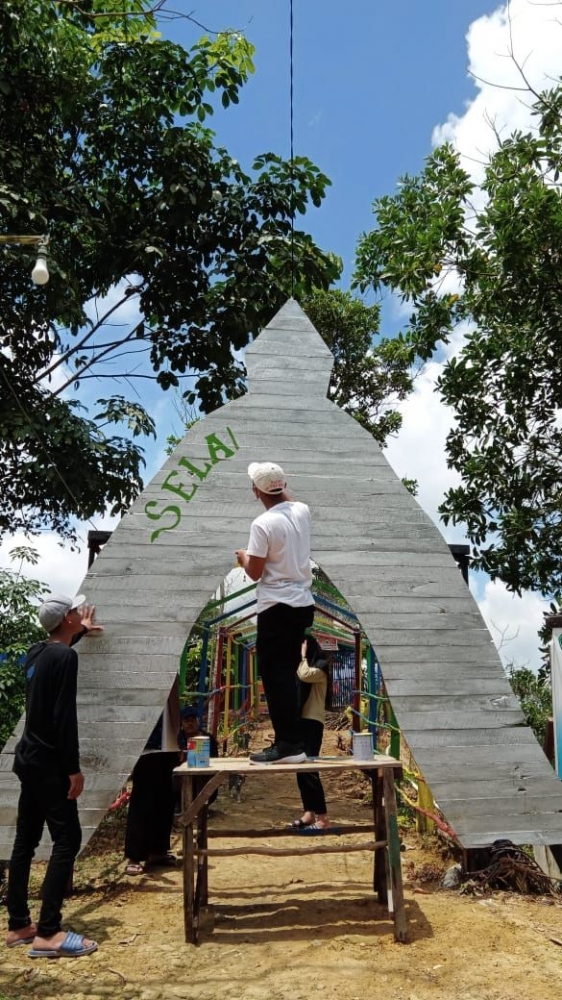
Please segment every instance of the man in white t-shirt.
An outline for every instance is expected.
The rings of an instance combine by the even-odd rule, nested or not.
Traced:
[[[314,601],[311,591],[312,577],[310,559],[311,518],[308,505],[288,499],[284,472],[280,466],[270,462],[251,463],[248,469],[254,494],[267,509],[252,522],[247,549],[236,551],[237,561],[250,578],[257,581],[257,638],[256,645],[259,669],[274,731],[274,744],[263,751],[249,755],[252,763],[298,763],[306,760],[300,733],[300,715],[296,674],[300,661],[300,649],[306,629],[311,626],[314,615]]]

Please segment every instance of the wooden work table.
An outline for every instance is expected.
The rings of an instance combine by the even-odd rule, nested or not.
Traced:
[[[359,761],[350,756],[310,759],[301,764],[280,764],[252,765],[246,757],[212,758],[208,768],[194,768],[182,763],[174,772],[182,778],[182,813],[180,820],[183,832],[183,868],[185,941],[197,945],[201,911],[208,903],[208,857],[256,854],[272,856],[342,853],[368,850],[374,853],[373,887],[379,902],[386,906],[393,919],[395,940],[406,942],[406,920],[404,904],[394,779],[401,774],[401,762],[384,755],[376,755],[369,761]],[[293,837],[301,846],[277,848],[251,845],[210,848],[207,815],[209,798],[230,773],[241,774],[247,778],[267,772],[268,777],[301,771],[347,771],[369,772],[373,789],[373,818],[371,823],[358,825],[338,825],[339,834],[363,834],[363,840],[356,844],[337,844],[339,837],[316,838],[302,847],[303,838]],[[237,838],[268,840],[273,837],[292,837],[288,829],[228,830],[211,831],[211,836],[233,840]],[[204,778],[208,779],[197,795],[196,789]]]

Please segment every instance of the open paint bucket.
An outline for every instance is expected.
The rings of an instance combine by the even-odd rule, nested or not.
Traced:
[[[371,761],[373,757],[373,738],[372,733],[353,733],[352,738],[352,749],[354,759],[364,761]]]

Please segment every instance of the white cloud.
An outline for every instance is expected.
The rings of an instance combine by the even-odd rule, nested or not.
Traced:
[[[119,520],[107,514],[93,522],[78,524],[78,545],[74,551],[68,543],[63,543],[56,533],[47,531],[37,536],[28,537],[21,531],[3,540],[0,546],[0,567],[7,567],[29,578],[37,579],[46,584],[51,593],[76,594],[87,572],[88,560],[87,534],[89,530],[114,530]],[[10,557],[10,551],[19,546],[25,546],[36,550],[39,558],[37,565],[26,562],[13,561]]]
[[[34,538],[28,538],[20,532],[4,541],[0,549],[0,565],[11,568],[25,577],[37,579],[45,583],[52,593],[74,594],[78,589],[87,569],[87,544],[82,544],[79,550],[73,552],[68,545],[61,545],[59,535],[49,532]],[[11,561],[9,554],[12,549],[20,546],[26,546],[36,550],[39,556],[39,561],[36,566],[26,562]]]
[[[533,121],[530,109],[533,99],[530,94],[509,87],[526,87],[511,53],[536,92],[551,86],[560,74],[560,52],[562,45],[562,4],[538,4],[532,0],[513,0],[471,24],[467,33],[468,68],[475,78],[476,96],[461,115],[451,113],[446,122],[437,126],[433,134],[434,144],[450,141],[461,153],[464,167],[477,183],[482,175],[482,162],[497,142],[493,129],[506,136],[516,129],[530,130]],[[417,379],[413,394],[402,404],[403,426],[398,438],[390,443],[386,455],[399,475],[416,478],[419,484],[418,501],[450,543],[466,541],[461,529],[442,526],[437,511],[445,491],[459,480],[447,467],[445,459],[445,440],[454,420],[434,389],[444,361],[458,351],[462,344],[462,332],[456,332],[439,360],[431,362]],[[536,594],[526,593],[520,598],[510,594],[504,584],[487,582],[484,587],[479,576],[471,581],[473,591],[497,645],[504,639],[501,655],[505,662],[513,660],[517,666],[528,665],[536,670],[540,663],[537,634],[546,605]]]
[[[505,665],[512,663],[516,668],[527,667],[537,671],[541,662],[537,634],[543,623],[543,612],[548,611],[548,603],[534,593],[525,593],[520,597],[509,593],[505,585],[499,581],[493,582],[488,580],[478,601],[480,610],[492,635],[495,644]],[[473,583],[471,587],[478,599],[478,583]]]
[[[452,336],[450,344],[445,347],[442,360],[429,362],[415,379],[413,393],[399,406],[403,419],[402,428],[397,438],[391,440],[385,454],[398,476],[417,479],[419,488],[417,498],[419,503],[440,529],[449,542],[462,542],[466,540],[462,529],[451,527],[444,529],[439,517],[438,508],[446,490],[460,481],[460,477],[447,467],[445,452],[446,437],[454,422],[452,413],[442,402],[435,386],[445,360],[460,350],[464,337],[464,330],[460,328]]]
[[[447,433],[453,425],[452,413],[444,406],[435,390],[435,384],[443,365],[439,362],[431,362],[417,379],[413,394],[402,404],[403,426],[398,438],[390,443],[385,453],[388,460],[399,476],[418,479],[419,489],[417,500],[438,527],[448,543],[467,543],[462,527],[442,524],[437,510],[446,490],[458,483],[460,477],[446,466],[445,443]],[[527,666],[536,671],[541,663],[537,633],[542,625],[542,615],[549,605],[534,593],[525,593],[520,597],[509,593],[505,585],[498,581],[492,582],[482,574],[472,574],[470,581],[471,590],[505,665],[512,661],[516,667]],[[456,334],[451,347],[458,349],[462,334]]]
[[[497,143],[494,129],[504,138],[516,129],[527,130],[532,127],[533,120],[530,109],[535,97],[526,90],[525,78],[537,93],[551,85],[560,76],[560,50],[562,46],[562,6],[558,4],[540,4],[530,0],[513,0],[470,24],[467,35],[468,66],[478,93],[462,115],[451,113],[446,122],[434,128],[433,143],[451,142],[463,156],[463,166],[477,181],[483,174],[482,162]]]

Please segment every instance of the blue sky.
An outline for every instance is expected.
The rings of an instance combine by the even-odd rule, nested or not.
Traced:
[[[356,0],[346,6],[330,0],[294,0],[294,118],[295,154],[308,156],[331,178],[332,186],[320,209],[309,211],[300,224],[323,246],[344,258],[343,288],[350,287],[356,243],[361,233],[373,226],[372,204],[375,197],[394,193],[399,176],[420,171],[435,142],[451,141],[462,155],[466,169],[478,180],[479,163],[496,142],[490,121],[503,133],[530,126],[528,100],[509,88],[522,83],[509,53],[510,44],[535,88],[552,85],[562,70],[562,27],[557,19],[561,7],[528,0],[511,0],[509,5],[491,0]],[[209,123],[217,133],[217,141],[248,169],[255,155],[270,150],[289,157],[289,0],[206,0],[197,7],[185,0],[170,0],[169,7],[190,14],[212,31],[228,28],[242,30],[256,47],[254,75],[243,90],[239,107],[220,108]],[[444,443],[451,419],[434,390],[444,357],[437,357],[425,370],[403,408],[403,429],[385,453],[398,474],[418,478],[420,504],[438,524],[437,508],[446,489],[455,482],[444,460]],[[538,667],[537,632],[545,605],[532,593],[514,599],[501,584],[492,585],[485,577],[473,576],[471,586],[504,659]],[[45,580],[55,590],[78,589],[87,565],[84,551],[62,555],[57,537],[48,532],[33,542],[42,558],[31,574]],[[147,448],[147,481],[161,465],[166,436],[172,428],[181,430],[169,396],[150,390],[149,405],[158,425],[159,441]],[[183,18],[161,24],[163,34],[189,47],[202,35],[201,28]],[[383,333],[395,332],[402,318],[396,302],[387,302],[383,312]],[[84,397],[91,400],[119,387],[91,382],[84,386]],[[19,535],[0,548],[0,563],[7,564],[9,548],[24,541]],[[442,529],[447,541],[464,541],[461,529]],[[460,330],[448,350],[452,354],[463,342]],[[112,526],[110,520],[99,518],[96,527]],[[150,382],[137,383],[143,394]]]
[[[323,206],[306,214],[305,225],[320,245],[339,254],[346,264],[342,285],[349,285],[358,235],[372,225],[372,200],[393,190],[401,173],[418,171],[431,148],[432,129],[452,111],[461,113],[465,102],[476,92],[467,72],[466,30],[471,21],[494,8],[487,0],[427,0],[406,0],[400,3],[357,0],[346,6],[331,0],[294,0],[294,153],[309,156],[333,182]],[[195,8],[184,0],[174,7],[192,12],[193,17],[212,29],[230,27],[242,30],[256,47],[254,75],[242,92],[240,106],[224,111],[219,107],[211,123],[220,141],[243,166],[250,167],[253,155],[270,149],[288,157],[290,148],[289,93],[289,0],[209,0]],[[199,37],[201,30],[189,21],[175,21],[162,26],[164,33],[188,47]]]

